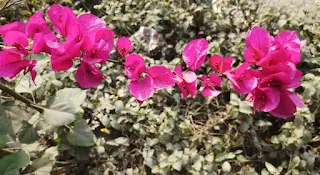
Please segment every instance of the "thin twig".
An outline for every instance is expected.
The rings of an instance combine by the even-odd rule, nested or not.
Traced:
[[[43,107],[37,105],[25,97],[20,94],[16,92],[10,88],[1,83],[0,84],[0,89],[4,92],[10,95],[16,99],[26,104],[27,106],[32,108],[40,112],[41,114],[44,110],[44,108],[41,108]]]

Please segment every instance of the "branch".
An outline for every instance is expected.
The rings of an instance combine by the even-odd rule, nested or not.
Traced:
[[[27,106],[32,108],[40,112],[41,114],[44,110],[44,108],[42,108],[42,107],[35,104],[31,101],[25,97],[20,94],[16,92],[10,88],[6,86],[0,82],[0,89],[4,92],[10,95],[15,98],[15,99],[20,101],[26,104]]]

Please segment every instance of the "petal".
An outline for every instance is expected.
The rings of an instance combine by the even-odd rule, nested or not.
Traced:
[[[129,89],[130,93],[138,100],[140,101],[144,101],[148,98],[149,98],[153,95],[154,91],[153,82],[152,78],[150,76],[146,76],[144,79],[140,80],[133,80],[130,82]]]
[[[210,81],[213,85],[221,87],[222,83],[222,81],[220,77],[215,74],[211,74],[209,75]]]
[[[24,33],[25,33],[26,24],[22,22],[17,21],[15,22],[3,25],[0,28],[0,35],[4,36],[7,32],[12,31],[18,31]]]
[[[46,22],[43,17],[43,15],[41,11],[37,11],[34,15],[29,18],[29,20],[26,25],[26,33],[27,37],[32,38],[32,40],[35,34],[35,33],[44,32],[42,33],[46,34],[50,32],[50,30]]]
[[[183,76],[183,78],[187,83],[191,83],[196,81],[197,77],[197,76],[194,72],[190,71],[186,72]]]
[[[203,75],[201,78],[202,84],[200,88],[199,87],[199,91],[203,91],[207,86],[207,79],[206,75]]]
[[[146,67],[144,63],[144,60],[140,55],[136,54],[130,54],[127,58],[124,64],[125,66],[125,73],[130,79],[135,78],[133,79],[138,79],[141,74],[142,73],[146,71]]]
[[[133,49],[133,47],[132,43],[130,39],[124,36],[122,37],[118,40],[116,44],[117,48],[117,49],[119,53],[122,57],[126,57]]]
[[[81,62],[81,64],[76,73],[76,79],[79,84],[82,88],[90,88],[98,86],[101,82],[103,78],[103,74],[100,71],[95,65],[91,65],[87,63],[83,62]]]
[[[177,65],[174,69],[174,73],[180,77],[181,79],[183,77],[182,72],[182,68],[180,64],[178,67]]]
[[[195,97],[197,90],[197,85],[195,80],[194,82],[190,83],[186,83],[185,86],[188,92],[190,93],[191,97]]]
[[[204,97],[215,97],[222,93],[222,91],[217,90],[211,87],[208,87],[204,89],[201,93]]]
[[[230,57],[227,57],[223,59],[223,63],[222,72],[220,73],[224,73],[231,70],[232,66],[233,59],[232,56],[228,56]]]
[[[273,37],[263,28],[258,26],[254,26],[251,31],[248,32],[246,39],[246,46],[247,48],[250,47],[257,51],[261,51],[265,54],[267,54],[274,41]]]
[[[288,91],[286,92],[289,97],[297,107],[302,108],[304,107],[304,102],[301,97],[300,97],[296,94],[292,92]]]
[[[223,72],[222,70],[223,64],[222,57],[219,55],[212,55],[214,56],[210,57],[209,62],[210,67],[216,72],[222,73]]]
[[[8,31],[5,36],[4,38],[4,42],[8,45],[14,46],[18,46],[17,45],[23,48],[27,47],[28,45],[28,40],[26,34],[23,33],[18,31]]]
[[[94,30],[102,28],[106,28],[106,22],[103,20],[94,15],[90,14],[83,14],[79,16],[78,21],[82,26],[84,26],[87,31],[90,32]]]
[[[175,83],[174,78],[174,74],[167,68],[163,66],[151,66],[147,71],[147,73],[151,76],[153,80],[153,84],[154,86],[157,90],[160,89],[169,87],[174,86]]]
[[[184,49],[182,56],[184,61],[189,69],[194,70],[195,70],[201,67],[205,60],[209,48],[209,44],[207,40],[203,38],[199,39],[193,40],[192,41],[188,43]]]
[[[296,106],[289,96],[287,92],[289,91],[284,91],[280,92],[280,101],[278,107],[273,110],[269,113],[278,118],[287,118],[293,116],[296,111]]]

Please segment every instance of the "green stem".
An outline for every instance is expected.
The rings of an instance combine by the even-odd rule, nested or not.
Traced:
[[[27,106],[32,108],[40,112],[41,114],[44,110],[44,108],[41,108],[43,107],[37,105],[25,97],[20,94],[16,92],[10,88],[1,83],[0,84],[0,89],[4,92],[10,95],[15,98],[15,99],[20,101],[26,104]]]

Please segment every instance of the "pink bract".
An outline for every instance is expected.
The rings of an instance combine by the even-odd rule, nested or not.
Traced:
[[[15,22],[11,22],[13,23],[6,24],[0,27],[0,35],[4,36],[7,32],[12,31],[18,31],[24,33],[25,33],[26,24],[22,22],[17,21]]]
[[[136,54],[130,54],[127,58],[124,64],[125,66],[125,73],[128,77],[129,78],[133,80],[138,80],[141,74],[147,71],[146,67],[144,63],[144,60],[140,55]]]
[[[190,70],[195,70],[201,67],[203,64],[206,58],[208,52],[209,46],[209,44],[207,40],[202,38],[200,39],[193,40],[187,44],[183,51],[182,57],[187,66]]]
[[[90,88],[98,86],[101,83],[104,76],[103,75],[100,71],[95,65],[87,63],[82,61],[80,66],[76,72],[76,79],[79,84],[82,88]]]
[[[124,36],[122,37],[118,40],[116,44],[117,48],[117,49],[119,53],[122,57],[126,57],[133,49],[134,48],[130,39]]]
[[[229,71],[231,70],[232,66],[232,57],[230,56],[223,59],[220,55],[212,55],[214,56],[210,57],[209,62],[210,67],[216,72],[218,73],[225,74]]]
[[[85,29],[85,31],[86,29],[88,33],[89,32],[93,31],[97,29],[106,28],[106,22],[103,20],[99,18],[94,15],[90,14],[83,14],[79,16],[78,21]]]
[[[221,87],[221,78],[218,76],[214,74],[210,74],[208,80],[207,76],[203,75],[201,78],[202,82],[202,85],[199,90],[204,97],[215,97],[219,95],[219,94],[223,92],[215,89],[216,85],[217,87]]]
[[[181,66],[177,66],[176,68],[175,66],[174,72],[176,75],[174,79],[184,98],[188,97],[189,93],[191,96],[191,97],[195,97],[197,90],[197,82],[196,84],[197,77],[195,73],[191,71],[189,71],[183,74]]]
[[[26,25],[26,33],[27,37],[34,39],[33,38],[36,33],[37,33],[41,32],[45,34],[49,33],[50,31],[50,30],[46,22],[43,17],[43,15],[41,11],[37,11],[33,16],[32,15]]]
[[[151,97],[155,91],[153,84],[153,79],[149,76],[145,76],[145,77],[141,79],[133,80],[130,81],[129,90],[132,95],[139,101],[142,102]]]
[[[174,78],[174,74],[167,68],[163,66],[151,66],[147,71],[148,75],[153,79],[153,84],[154,88],[158,90],[161,89],[169,87],[174,86],[175,83]]]

